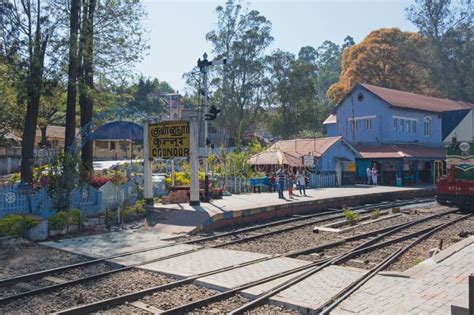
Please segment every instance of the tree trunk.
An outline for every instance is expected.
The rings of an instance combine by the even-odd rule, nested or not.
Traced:
[[[37,0],[37,18],[35,35],[32,53],[30,56],[30,62],[27,83],[27,108],[24,125],[22,139],[21,179],[24,182],[30,182],[31,178],[31,169],[34,162],[34,144],[41,93],[43,79],[44,61],[45,52],[48,41],[47,36],[43,41],[41,36],[40,7],[40,0]]]
[[[74,141],[75,136],[76,116],[76,102],[78,66],[78,41],[79,21],[79,17],[81,5],[80,0],[71,0],[70,29],[69,57],[68,82],[66,116],[65,141],[65,152],[70,148]]]
[[[84,15],[83,32],[81,32],[81,44],[83,44],[82,53],[82,65],[81,69],[82,73],[82,85],[81,94],[79,99],[81,116],[81,127],[84,131],[85,139],[82,139],[83,145],[81,153],[82,164],[86,171],[90,171],[93,169],[92,148],[92,142],[87,139],[91,131],[90,123],[92,119],[94,102],[93,95],[94,91],[93,70],[93,36],[94,30],[93,23],[96,4],[96,0],[89,0],[87,11]]]
[[[41,137],[40,146],[47,146],[48,144],[47,138],[46,133],[47,135],[47,126],[42,126],[44,127],[40,127]]]

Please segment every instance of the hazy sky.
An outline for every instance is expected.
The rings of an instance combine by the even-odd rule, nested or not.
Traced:
[[[405,10],[414,0],[385,1],[381,0],[364,1],[348,0],[344,1],[332,0],[319,1],[315,0],[298,1],[284,0],[275,1],[265,0],[255,0],[249,2],[249,8],[257,10],[273,23],[272,33],[274,41],[268,52],[279,48],[296,54],[302,46],[310,45],[316,48],[325,40],[330,40],[340,45],[347,35],[351,35],[356,42],[360,41],[372,30],[384,27],[396,27],[408,31],[416,31],[415,27],[406,19]],[[149,31],[149,41],[150,47],[143,61],[137,65],[137,71],[147,77],[153,77],[169,82],[174,89],[184,92],[184,81],[181,75],[195,66],[199,57],[206,51],[212,59],[211,47],[205,39],[205,34],[213,28],[217,21],[215,11],[216,6],[225,3],[225,1],[174,0],[145,0],[144,4],[149,16],[143,22]]]

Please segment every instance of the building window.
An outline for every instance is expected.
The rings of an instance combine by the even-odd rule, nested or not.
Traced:
[[[406,131],[409,132],[410,132],[410,129],[411,125],[410,127],[411,124],[409,120],[407,120],[406,123]]]
[[[404,132],[404,120],[400,120],[400,131]]]
[[[412,124],[412,132],[415,133],[416,133],[416,121],[413,121]]]
[[[424,135],[426,136],[430,136],[431,134],[431,118],[429,117],[425,117],[424,120]]]
[[[394,130],[396,131],[398,128],[398,119],[396,118],[395,117],[393,121],[394,123]]]
[[[116,143],[112,141],[111,143],[110,141],[110,150],[115,150],[116,148]]]
[[[366,119],[365,122],[365,130],[370,130],[371,128],[371,119]]]

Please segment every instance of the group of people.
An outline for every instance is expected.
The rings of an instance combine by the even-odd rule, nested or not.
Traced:
[[[378,183],[378,172],[376,166],[374,165],[371,169],[370,165],[366,170],[367,177],[367,181],[368,185],[377,185]]]
[[[274,189],[274,190],[278,192],[278,197],[281,199],[285,199],[284,194],[285,181],[288,180],[288,188],[289,198],[293,198],[294,194],[294,186],[296,185],[297,189],[299,190],[300,196],[306,196],[306,177],[304,171],[299,171],[295,174],[281,169],[277,171],[276,176],[272,174],[270,178],[270,184]]]

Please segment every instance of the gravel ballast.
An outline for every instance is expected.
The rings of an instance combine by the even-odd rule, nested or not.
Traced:
[[[28,313],[49,313],[104,299],[118,296],[171,282],[171,278],[156,273],[139,270],[131,270],[113,274],[104,278],[62,288],[49,293],[42,294],[22,299],[15,300],[7,304],[2,306],[2,312],[11,314]]]

